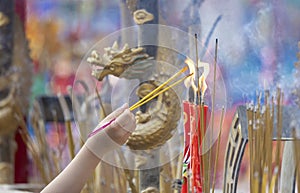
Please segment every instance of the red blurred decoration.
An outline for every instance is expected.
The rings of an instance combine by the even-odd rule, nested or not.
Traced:
[[[19,132],[16,132],[15,139],[15,140],[17,144],[17,150],[15,156],[15,166],[14,177],[15,175],[14,182],[17,183],[27,183],[28,181],[28,177],[29,171],[28,173],[29,165],[29,160],[27,156],[27,152],[26,145],[25,145]],[[20,129],[19,127],[18,129]]]
[[[15,155],[15,167],[14,171],[15,175],[15,183],[27,183],[28,181],[28,173],[29,159],[28,159],[26,146],[19,133],[20,132],[16,132],[15,139],[15,140],[17,144],[17,149]],[[26,0],[16,0],[15,3],[15,11],[16,13],[20,18],[23,24],[23,27],[25,27],[26,13]],[[19,127],[18,130],[20,129]]]
[[[68,86],[72,86],[75,79],[75,75],[73,74],[71,74],[67,76],[63,76],[53,75],[51,82],[52,87],[51,87],[53,92],[55,93],[68,94],[68,89],[67,91]]]
[[[16,13],[20,18],[24,26],[26,19],[26,0],[15,0],[15,11]]]

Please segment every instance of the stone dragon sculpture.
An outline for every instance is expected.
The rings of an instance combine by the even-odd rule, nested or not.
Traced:
[[[153,58],[148,55],[142,47],[130,48],[126,45],[120,50],[116,42],[111,48],[105,48],[105,52],[101,58],[95,49],[86,60],[93,66],[92,74],[97,80],[102,81],[105,76],[110,75],[122,78],[131,79],[140,79],[140,85],[136,90],[136,94],[140,99],[156,88],[171,76],[163,72],[157,73],[153,73]],[[136,114],[137,127],[136,129],[129,138],[126,144],[128,145],[130,149],[137,150],[142,150],[153,149],[163,145],[166,141],[172,137],[172,133],[177,126],[180,115],[180,101],[174,90],[171,89],[155,98],[156,102],[150,102],[142,106],[140,110]],[[146,77],[148,77],[146,82],[141,80]]]

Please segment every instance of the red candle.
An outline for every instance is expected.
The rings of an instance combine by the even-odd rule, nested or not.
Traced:
[[[208,110],[208,106],[204,105],[196,105],[186,101],[183,102],[184,118],[184,153],[183,168],[183,182],[182,186],[181,193],[187,193],[191,190],[198,193],[202,192],[202,186],[203,184],[202,179],[204,178],[203,173],[203,165],[201,161],[202,158],[201,153],[202,153],[201,148],[201,143],[206,131],[207,114]],[[189,182],[189,171],[191,168],[191,178]],[[190,182],[190,187],[188,186]]]
[[[197,108],[196,107],[195,105],[192,105],[191,114],[192,120],[195,120],[191,124],[191,129],[192,133],[190,145],[191,145],[191,161],[192,175],[191,184],[192,192],[198,192],[196,193],[202,192],[203,181],[201,180],[204,178],[203,171],[204,170],[202,161],[202,150],[201,152],[202,146],[202,140],[205,135],[206,130],[206,126],[207,116],[208,106],[204,105],[197,105]]]

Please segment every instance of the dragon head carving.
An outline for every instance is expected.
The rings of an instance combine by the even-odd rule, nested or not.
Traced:
[[[130,48],[126,43],[121,50],[116,42],[115,42],[112,47],[105,48],[105,53],[101,58],[95,49],[92,51],[90,56],[87,58],[87,62],[91,64],[93,68],[92,72],[92,76],[98,79],[96,80],[102,81],[105,76],[109,75],[113,75],[117,77],[124,77],[130,79],[138,78],[138,75],[144,73],[147,68],[151,65],[150,59],[152,59],[146,52],[145,54],[144,48],[140,47],[134,48]],[[129,67],[134,67],[130,71],[126,72]]]

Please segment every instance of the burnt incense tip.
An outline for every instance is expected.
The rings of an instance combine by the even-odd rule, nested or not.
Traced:
[[[197,34],[195,32],[195,37],[197,40]]]
[[[184,66],[186,67],[182,68],[181,72],[180,70],[181,73],[186,71],[187,69],[188,71],[188,66]]]

